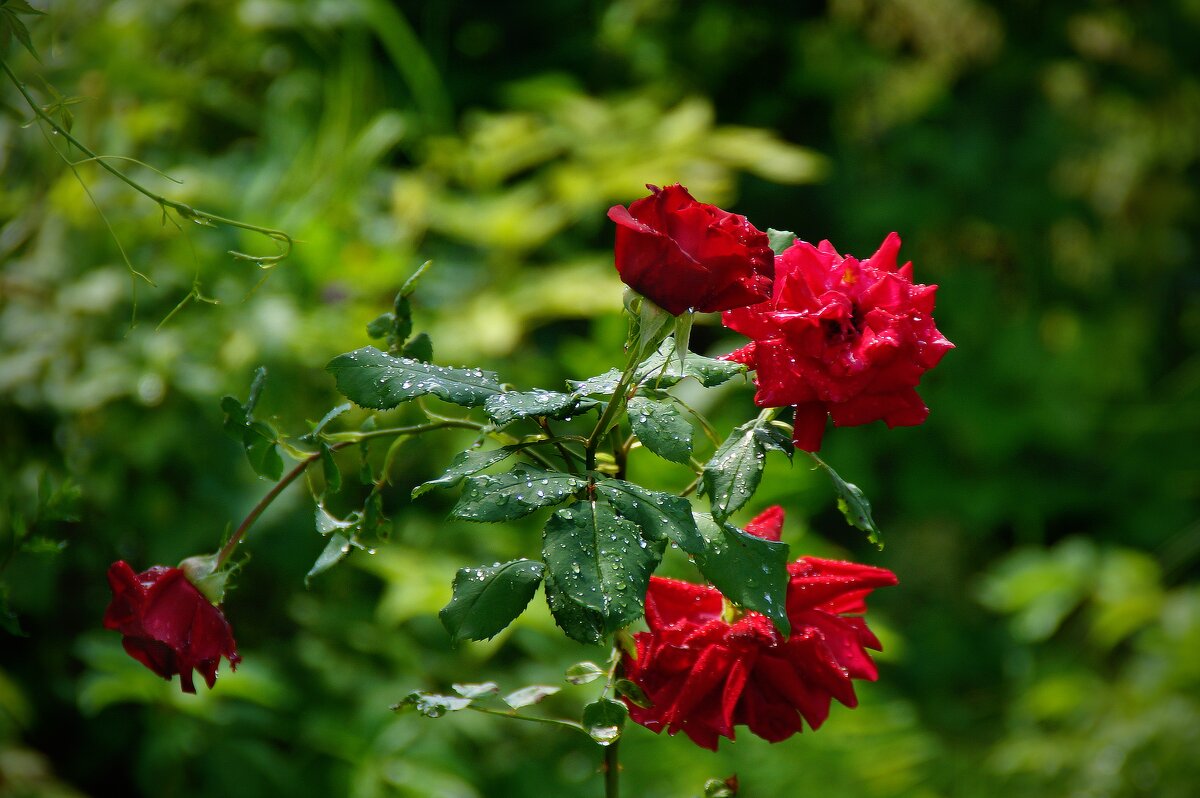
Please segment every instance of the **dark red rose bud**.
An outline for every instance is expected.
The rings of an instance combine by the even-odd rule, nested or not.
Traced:
[[[616,268],[626,284],[675,316],[690,310],[709,312],[733,309],[769,299],[774,267],[774,256],[767,237],[743,217],[695,200],[682,185],[677,184],[661,189],[649,185],[652,194],[625,207],[616,205],[607,214],[617,225],[615,251]]]
[[[801,450],[818,451],[829,415],[837,426],[855,426],[882,419],[889,427],[919,425],[930,412],[915,390],[923,373],[937,364],[953,344],[939,332],[932,317],[936,286],[913,283],[911,262],[897,268],[900,237],[892,232],[869,260],[841,256],[827,240],[816,247],[800,240],[776,258],[776,274],[770,301],[725,312],[724,325],[753,339],[749,344],[727,356],[756,370],[756,403],[763,407],[795,406],[794,443]]]
[[[113,593],[113,598],[105,613],[104,626],[122,633],[124,647],[128,654],[167,680],[178,673],[183,692],[195,693],[192,670],[199,671],[210,689],[214,684],[220,659],[223,655],[234,669],[240,660],[231,628],[220,609],[212,604],[186,577],[181,569],[157,565],[137,575],[125,561],[118,561],[109,568],[108,577]]]
[[[875,588],[897,584],[896,576],[888,570],[859,564],[804,557],[790,565],[786,608],[793,634],[785,640],[767,617],[749,610],[732,620],[726,616],[724,599],[717,588],[651,576],[645,607],[649,632],[635,634],[637,657],[623,656],[624,675],[640,687],[652,705],[647,708],[626,701],[632,720],[656,732],[685,733],[697,744],[715,751],[721,735],[733,739],[735,725],[746,725],[752,733],[774,743],[801,731],[804,724],[815,730],[827,719],[833,698],[851,708],[858,704],[852,679],[875,680],[878,672],[866,649],[880,650],[880,643],[864,622],[866,596]],[[772,509],[768,530],[783,518]]]

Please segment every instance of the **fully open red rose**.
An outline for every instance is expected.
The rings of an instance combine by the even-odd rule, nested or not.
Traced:
[[[181,569],[157,565],[137,575],[125,561],[118,561],[109,568],[108,577],[114,596],[105,613],[104,626],[122,633],[125,651],[159,675],[169,680],[175,674],[179,674],[183,692],[195,693],[192,671],[197,670],[210,688],[214,685],[220,660],[223,655],[234,669],[240,660],[230,626],[221,611],[190,583]]]
[[[725,600],[716,588],[652,576],[646,600],[648,632],[636,634],[637,658],[624,657],[625,675],[639,686],[653,705],[646,709],[628,702],[632,720],[654,731],[683,732],[699,745],[716,751],[719,737],[734,738],[734,725],[747,725],[752,733],[776,743],[802,730],[804,720],[814,730],[827,719],[833,697],[850,708],[858,705],[851,679],[876,680],[878,671],[865,649],[880,650],[880,643],[860,615],[866,611],[865,598],[875,588],[897,584],[895,574],[883,568],[808,557],[791,564],[786,609],[794,631],[785,641],[766,616],[748,610],[734,620],[727,620]]]
[[[896,268],[900,237],[892,232],[872,257],[862,261],[840,255],[827,240],[816,247],[800,240],[777,257],[773,296],[768,302],[725,312],[724,324],[754,340],[728,356],[757,370],[756,404],[765,407],[796,406],[794,441],[798,449],[818,451],[829,414],[838,426],[854,426],[882,419],[891,427],[921,424],[930,412],[914,389],[924,372],[936,365],[953,345],[937,330],[932,316],[936,286],[913,284],[911,262]]]
[[[607,216],[617,224],[615,251],[616,268],[625,284],[674,315],[690,310],[709,312],[725,310],[768,300],[775,260],[767,237],[743,217],[695,200],[682,185],[677,184],[661,189],[649,185],[652,194],[625,207],[619,205],[611,207]]]

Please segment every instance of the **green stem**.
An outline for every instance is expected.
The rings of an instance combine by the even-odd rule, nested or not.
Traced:
[[[635,374],[639,361],[639,347],[635,345],[630,351],[629,358],[624,371],[613,394],[597,424],[588,438],[585,447],[586,468],[592,471],[595,467],[595,455],[600,441],[615,417],[625,407],[627,400],[626,394]]]
[[[605,798],[619,798],[619,738],[605,748],[604,768],[605,786]]]
[[[506,718],[540,723],[568,728],[580,732],[591,739],[590,735],[581,724],[566,720],[523,715],[483,707],[472,704],[467,708],[481,713]]]
[[[219,551],[215,568],[219,569],[231,555],[246,533],[261,515],[290,484],[300,477],[311,464],[320,460],[321,452],[315,452],[302,459],[270,489],[241,522],[229,539]],[[447,420],[440,422],[404,427],[376,430],[363,433],[353,433],[356,437],[349,439],[341,439],[329,446],[330,451],[343,449],[370,439],[392,436],[421,434],[433,430],[454,427],[476,428],[475,422]]]
[[[682,497],[687,497],[698,488],[702,480],[702,474],[695,477],[691,483],[681,491],[679,495]]]
[[[107,158],[92,151],[44,111],[4,60],[0,58],[0,67],[21,94],[34,113],[57,134],[108,172],[130,187],[153,201],[165,210],[170,209],[184,219],[189,219],[201,224],[220,224],[257,233],[270,238],[282,246],[282,252],[272,256],[255,256],[230,249],[229,254],[235,258],[252,261],[265,268],[276,264],[290,255],[293,244],[293,238],[284,231],[255,225],[203,211],[155,193],[146,188],[109,163]]]
[[[538,417],[536,421],[549,438],[554,444],[565,464],[569,472],[573,474],[578,474],[578,469],[576,468],[574,455],[566,448],[561,439],[555,436],[548,419],[544,417]]]

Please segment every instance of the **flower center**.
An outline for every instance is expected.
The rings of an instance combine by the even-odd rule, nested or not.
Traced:
[[[854,304],[849,319],[822,319],[821,324],[827,343],[845,343],[855,340],[861,335],[864,325],[863,315],[859,307]]]

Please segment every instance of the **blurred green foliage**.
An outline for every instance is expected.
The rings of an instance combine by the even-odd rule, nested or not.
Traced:
[[[10,609],[0,641],[0,795],[263,795],[437,796],[600,795],[595,747],[554,730],[462,713],[435,722],[387,711],[411,689],[444,690],[452,681],[558,684],[567,665],[604,654],[563,640],[540,601],[496,641],[453,647],[437,619],[457,567],[530,555],[538,535],[535,522],[485,529],[445,520],[453,493],[408,499],[410,487],[434,477],[470,436],[447,433],[400,445],[384,500],[391,541],[303,584],[322,547],[309,496],[297,485],[259,522],[226,605],[246,661],[209,694],[186,697],[133,662],[98,624],[109,594],[103,571],[117,557],[143,567],[209,551],[266,490],[237,443],[220,436],[222,394],[244,396],[255,366],[269,369],[257,416],[298,433],[338,401],[323,363],[368,341],[364,331],[419,262],[436,261],[412,300],[418,330],[430,331],[438,363],[482,365],[522,388],[551,387],[619,365],[624,330],[605,208],[641,195],[643,183],[684,182],[697,197],[864,257],[896,229],[920,281],[940,284],[938,326],[959,346],[921,387],[933,413],[924,427],[889,431],[878,425],[831,432],[822,455],[866,492],[889,546],[881,555],[841,519],[827,480],[773,453],[755,506],[785,504],[792,550],[867,560],[896,570],[902,586],[873,597],[873,622],[885,644],[880,683],[861,687],[859,709],[836,711],[822,730],[773,746],[748,736],[714,754],[634,728],[622,748],[627,792],[641,796],[699,796],[707,779],[737,773],[747,796],[817,789],[827,796],[1188,796],[1200,780],[1200,473],[1195,452],[1200,428],[1200,4],[1192,0],[1145,3],[948,0],[831,0],[827,3],[612,0],[499,4],[309,0],[76,0],[28,21],[41,62],[11,42],[3,56],[38,96],[71,111],[74,134],[104,154],[137,158],[184,182],[178,185],[126,161],[123,167],[170,198],[292,233],[295,253],[270,273],[223,254],[270,244],[230,229],[163,227],[152,203],[78,159],[34,124],[11,85],[0,90],[0,575]],[[751,412],[748,387],[688,395],[725,433]],[[693,331],[693,349],[726,352],[736,341],[711,320]],[[546,700],[550,711],[576,714],[592,694],[580,686]],[[635,479],[680,488],[648,455],[629,464]],[[363,498],[349,480],[331,510],[349,510]]]

